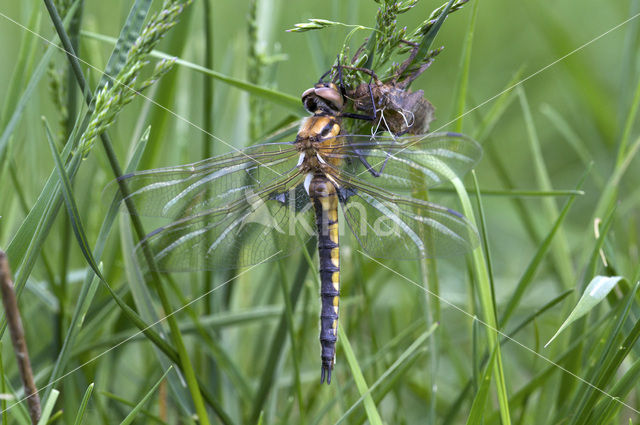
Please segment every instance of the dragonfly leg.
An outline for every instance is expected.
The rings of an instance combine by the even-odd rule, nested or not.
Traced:
[[[390,156],[389,152],[386,152],[387,154],[380,169],[380,171],[377,171],[377,175],[374,175],[374,177],[378,177],[382,174]]]
[[[368,121],[372,121],[376,119],[375,115],[372,116],[368,115],[352,113],[344,113],[339,116],[341,117],[355,119],[363,120]]]
[[[371,76],[368,85],[370,99],[372,107],[372,111],[371,115],[358,114],[354,113],[345,113],[341,114],[341,117],[364,120],[369,121],[374,121],[377,117],[377,112],[378,112],[375,101],[372,88],[372,82],[375,77],[377,79],[374,72],[363,68],[356,68],[344,66],[340,66],[343,68],[354,69],[364,71],[370,71]],[[344,85],[341,79],[341,90],[344,90]],[[343,96],[347,97],[346,96],[343,92]],[[340,79],[341,77],[341,71],[340,73]]]
[[[338,58],[338,65],[334,67],[338,69],[338,77],[341,94],[345,98],[347,98],[346,91],[342,73],[342,69],[349,69],[365,73],[370,75],[369,88],[369,93],[372,106],[372,114],[368,115],[352,113],[345,113],[341,114],[341,117],[371,121],[375,120],[377,115],[377,111],[372,90],[371,87],[373,80],[379,81],[377,76],[374,71],[366,68],[353,67],[339,64],[339,55]]]
[[[322,83],[325,78],[331,73],[333,69],[331,68],[326,72],[319,78],[318,83]]]
[[[361,154],[358,150],[354,149],[354,151],[356,154],[358,158],[365,167],[368,172],[374,177],[380,177],[382,170],[382,168],[380,172],[376,171],[373,167],[368,161],[365,156]],[[385,161],[386,163],[386,158]]]

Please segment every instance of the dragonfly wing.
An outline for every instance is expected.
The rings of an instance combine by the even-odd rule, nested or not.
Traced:
[[[143,243],[149,246],[154,255],[157,266],[162,271],[185,271],[227,269],[253,265],[283,257],[295,251],[290,247],[304,243],[315,235],[313,209],[301,182],[303,176],[299,175],[287,182],[265,188],[255,193],[248,193],[242,198],[230,205],[187,217],[160,228],[149,234],[140,244],[138,251],[140,260],[144,261]]]
[[[433,187],[457,177],[461,177],[477,163],[481,156],[482,151],[480,145],[472,139],[462,134],[449,133],[430,133],[425,135],[394,138],[355,135],[345,136],[338,146],[332,146],[323,152],[327,157],[341,159],[335,171],[343,175],[356,178],[386,189],[393,192],[408,193],[418,188]]]
[[[478,244],[477,232],[469,221],[456,211],[428,202],[412,198],[393,195],[379,188],[375,189],[361,185],[356,188],[352,187],[343,189],[341,203],[345,219],[350,229],[365,252],[374,257],[404,259],[446,257],[466,252]]]
[[[195,215],[203,211],[210,211],[227,204],[231,204],[244,196],[247,191],[255,190],[262,185],[268,184],[294,172],[299,153],[291,143],[269,143],[253,146],[241,151],[215,157],[191,164],[141,171],[122,176],[119,180],[126,184],[128,194],[124,200],[133,202],[140,215],[171,218],[175,219]],[[117,187],[119,182],[113,182],[112,186]]]

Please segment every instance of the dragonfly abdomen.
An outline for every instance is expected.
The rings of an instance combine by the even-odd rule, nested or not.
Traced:
[[[320,319],[321,323],[320,337],[322,366],[321,383],[326,380],[329,385],[331,378],[331,374],[335,361],[335,349],[337,337],[339,293],[340,283],[338,212],[338,197],[336,189],[332,182],[325,176],[320,173],[313,176],[309,188],[309,195],[313,202],[316,216],[316,224],[318,232],[319,268],[321,283],[321,315]]]

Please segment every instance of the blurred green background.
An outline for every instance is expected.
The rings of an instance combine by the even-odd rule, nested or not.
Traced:
[[[574,189],[592,164],[579,195],[525,292],[505,333],[568,289],[576,290],[556,307],[530,321],[515,339],[554,361],[581,333],[568,331],[548,348],[542,348],[570,312],[593,274],[617,274],[633,285],[638,274],[639,167],[635,154],[638,132],[633,107],[639,72],[640,1],[511,1],[471,2],[446,20],[433,45],[446,47],[411,89],[422,89],[437,111],[431,129],[454,130],[466,48],[472,48],[461,131],[479,139],[486,153],[476,171],[482,198],[495,306],[500,318],[513,296],[513,292],[569,197],[564,193],[541,193]],[[492,387],[484,415],[470,416],[473,399],[481,392],[485,327],[471,318],[483,316],[467,258],[437,261],[438,285],[430,287],[447,302],[439,301],[408,281],[426,284],[420,262],[384,262],[410,280],[406,280],[359,254],[352,240],[342,249],[342,323],[370,386],[435,319],[440,326],[405,367],[371,394],[385,423],[465,423],[470,417],[499,424],[498,405]],[[319,387],[318,303],[316,276],[306,273],[302,295],[293,315],[295,352],[288,335],[280,342],[284,346],[273,381],[261,382],[278,319],[284,307],[281,280],[291,287],[303,257],[297,253],[278,265],[268,264],[241,275],[232,285],[191,306],[193,315],[182,312],[176,316],[185,329],[187,348],[198,374],[235,423],[254,423],[254,412],[263,412],[262,423],[336,423],[359,397],[339,341],[335,378],[330,387]],[[350,29],[339,26],[303,33],[284,32],[311,17],[373,27],[378,4],[372,1],[273,1],[212,2],[213,70],[240,80],[255,78],[256,84],[297,97],[332,65]],[[122,165],[148,125],[152,131],[139,170],[202,160],[204,142],[217,154],[256,143],[295,112],[213,79],[213,93],[203,94],[203,74],[180,65],[146,94],[173,113],[138,98],[125,108],[108,131]],[[160,376],[164,370],[150,342],[140,337],[89,363],[84,363],[136,331],[101,287],[95,295],[65,370],[80,368],[54,385],[60,392],[61,423],[72,423],[88,383],[97,383],[84,423],[118,423]],[[19,298],[39,387],[45,385],[65,337],[87,266],[62,208]],[[66,137],[52,89],[53,74],[66,81],[66,60],[59,50],[31,95],[0,164],[0,248],[6,249],[55,168],[40,117],[45,116],[62,147]],[[10,19],[52,41],[56,34],[42,2],[26,1],[1,4],[0,122],[3,132],[46,45]],[[551,364],[514,343],[501,347],[507,389],[511,397],[530,382],[538,383],[510,406],[513,423],[543,424],[572,417],[565,404],[589,388],[555,367],[539,381],[531,381]],[[114,0],[108,2],[84,1],[79,57],[92,89],[97,84],[113,46],[95,38],[95,34],[117,38],[133,2]],[[98,143],[74,179],[74,193],[91,247],[95,242],[108,205],[102,190],[115,178]],[[194,1],[157,49],[203,66],[205,49],[203,1]],[[136,423],[190,423],[185,412],[191,408],[188,391],[162,386]],[[108,282],[134,309],[138,308],[124,264],[121,238],[131,231],[114,229],[101,259]],[[594,379],[592,354],[604,348],[596,342],[607,337],[600,328],[562,364],[580,377]],[[175,308],[205,291],[202,274],[177,274],[170,294]],[[605,246],[610,268],[589,260],[596,243],[593,219],[604,218],[612,205],[616,208]],[[409,12],[399,16],[398,24],[412,30],[442,3],[422,0]],[[618,307],[629,288],[625,287],[581,324],[583,331]],[[2,345],[3,370],[12,386],[20,387],[7,332]],[[637,423],[637,414],[630,408],[621,406],[602,423]],[[212,103],[212,137],[203,142],[203,103]],[[435,201],[460,209],[454,191],[433,193]],[[360,403],[343,423],[373,421]],[[352,53],[370,32],[362,29],[352,37]],[[619,375],[636,363],[637,352],[629,354]],[[24,422],[24,417],[10,409],[6,423]],[[638,394],[633,391],[623,400],[638,409]],[[301,387],[296,390],[294,362],[299,363]],[[214,285],[224,282],[230,275],[214,272]],[[258,403],[254,397],[265,384],[269,393]],[[18,61],[21,48],[32,43],[23,63]],[[600,386],[609,391],[615,383],[614,374]],[[263,64],[257,73],[252,48]],[[199,323],[209,339],[192,330]],[[592,408],[608,399],[600,393]],[[475,31],[468,39],[476,6]],[[509,92],[503,92],[525,78],[525,82]],[[527,197],[511,190],[531,191]],[[622,139],[628,146],[619,154]]]

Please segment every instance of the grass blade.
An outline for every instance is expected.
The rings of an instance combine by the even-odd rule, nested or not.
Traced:
[[[173,108],[177,98],[178,91],[178,85],[179,69],[175,69],[167,74],[157,83],[157,87],[153,94],[153,103],[156,105],[162,105],[165,107],[157,107],[151,108],[148,121],[152,128],[153,133],[158,134],[167,134],[170,121],[175,117],[170,108]],[[185,51],[190,29],[189,23],[193,14],[192,7],[186,9],[181,18],[180,25],[176,25],[164,40],[169,52],[173,53],[174,56],[169,56],[169,60],[173,61],[174,57],[178,57],[183,55]],[[157,144],[152,144],[141,164],[143,169],[150,168],[150,164],[155,162],[157,157],[163,146],[159,143]]]
[[[275,90],[232,77],[186,60],[177,58],[174,64],[190,69],[244,91],[250,94],[279,105],[286,108],[300,116],[306,115],[306,113],[300,104],[300,100],[298,97],[289,95],[279,90]],[[103,42],[112,44],[116,42],[115,38],[87,31],[82,31],[81,35],[98,40]],[[175,57],[168,54],[154,49],[150,54],[151,57],[162,59],[171,59]]]
[[[502,363],[501,352],[499,348],[498,326],[493,294],[486,262],[481,248],[478,247],[473,250],[471,259],[477,281],[477,285],[479,292],[480,300],[483,310],[489,349],[495,351],[496,361],[496,367],[494,371],[497,392],[500,408],[500,414],[504,425],[508,425],[511,423],[505,377],[504,376],[504,368]],[[452,182],[458,193],[459,198],[462,204],[463,214],[476,226],[473,209],[472,209],[468,195],[461,180],[455,177]]]
[[[49,379],[49,385],[53,384],[60,376],[63,372],[71,353],[69,351],[75,344],[76,336],[83,324],[99,282],[96,278],[97,276],[89,270],[86,274],[80,294],[78,295],[74,310],[62,347],[59,352]],[[101,259],[109,233],[114,222],[119,209],[119,202],[117,198],[114,198],[102,223],[100,231],[97,238],[95,247],[92,254],[94,259]],[[149,135],[149,129],[147,129],[138,143],[126,169],[126,172],[131,172],[135,170],[143,153],[147,143]]]
[[[534,167],[536,174],[536,179],[540,188],[547,191],[553,189],[544,160],[538,136],[525,92],[521,85],[517,89],[524,115]],[[573,268],[569,254],[570,252],[567,240],[563,230],[559,229],[555,240],[552,244],[552,249],[554,253],[553,258],[564,288],[569,288],[573,280]],[[549,222],[555,222],[559,215],[554,199],[543,199],[543,205]]]
[[[640,360],[636,360],[629,368],[622,377],[616,379],[616,382],[609,392],[614,398],[608,398],[601,400],[598,404],[592,417],[593,418],[588,425],[606,423],[614,420],[614,415],[624,407],[622,404],[618,403],[616,399],[623,400],[637,385],[640,375]]]
[[[508,333],[508,337],[503,337],[500,342],[501,346],[511,341],[520,331],[530,324],[537,318],[541,316],[564,299],[574,291],[568,290],[552,299],[521,322],[511,331]],[[471,377],[455,399],[455,402],[451,404],[451,407],[444,417],[443,425],[447,425],[453,423],[455,417],[465,403],[463,403],[469,392],[474,386],[474,377]],[[490,355],[486,351],[480,363],[481,365],[485,365]],[[510,405],[515,405],[510,398]]]
[[[552,228],[539,246],[534,257],[530,261],[522,277],[519,281],[504,311],[500,321],[501,326],[504,327],[517,307],[526,290],[533,281],[534,276],[544,257],[550,248],[553,239],[568,213],[575,200],[575,196],[571,196],[561,211]],[[576,191],[580,189],[587,175],[586,172],[576,187]]]
[[[619,146],[615,167],[618,168],[622,165],[625,160],[625,156],[628,154],[627,147],[633,126],[636,121],[636,117],[640,103],[640,78],[638,78],[631,105],[627,115]]]
[[[141,317],[146,323],[153,323],[155,331],[163,340],[167,340],[169,331],[166,324],[158,313],[156,306],[153,302],[153,296],[142,275],[139,266],[136,261],[135,246],[132,233],[126,216],[120,215],[120,240],[123,253],[125,273],[127,277],[129,289],[135,306]],[[189,415],[193,415],[193,409],[184,385],[184,377],[177,367],[168,377],[169,388],[178,405]],[[160,350],[155,349],[156,356],[161,368],[168,371],[172,366],[171,361],[180,366],[179,355],[175,349],[176,357],[169,360]],[[163,312],[169,315],[172,310]]]
[[[301,353],[297,348],[296,337],[293,315],[293,311],[290,300],[288,296],[289,292],[287,275],[285,271],[283,262],[279,260],[278,265],[280,273],[280,284],[285,305],[284,317],[286,318],[290,341],[292,362],[294,367],[294,382],[295,390],[298,401],[299,414],[301,418],[301,422],[304,422],[305,412],[303,401],[303,396],[300,378],[299,358]]]
[[[629,108],[629,103],[632,95],[628,88],[632,86],[634,82],[634,78],[637,74],[636,70],[638,54],[636,49],[638,36],[640,32],[640,21],[635,20],[629,23],[622,48],[622,63],[620,67],[619,92],[619,116],[621,119]],[[640,1],[636,0],[629,0],[629,7],[628,16],[634,16],[640,13]]]
[[[156,390],[171,370],[169,367],[160,378],[145,395],[134,407],[130,412],[120,424],[121,425],[127,425],[131,424],[137,415],[144,405],[150,398],[154,394]]]
[[[436,36],[445,20],[447,17],[452,6],[456,0],[449,0],[445,7],[440,13],[436,22],[431,27],[422,39],[414,59],[409,67],[418,66],[422,60],[426,57]]]
[[[457,93],[458,92],[455,110],[452,119],[456,119],[455,130],[457,132],[461,132],[462,128],[463,120],[457,118],[463,116],[466,108],[466,100],[468,88],[470,70],[472,47],[479,6],[480,1],[475,1],[472,8],[471,19],[467,30],[467,34],[461,57],[460,76],[458,79]]]
[[[25,280],[31,272],[36,255],[40,252],[41,247],[57,215],[58,210],[62,203],[61,193],[58,181],[57,171],[52,170],[35,203],[21,224],[8,246],[6,252],[13,264],[19,265],[20,271],[16,278],[16,286],[18,293],[23,285],[18,283]],[[62,152],[62,158],[67,159],[67,173],[73,178],[80,165],[80,158],[78,154],[72,154],[73,149],[77,146],[78,135],[87,126],[89,115],[86,115],[82,120],[78,120],[74,131],[69,137]]]
[[[97,86],[96,93],[103,88],[105,84],[112,81],[120,72],[126,64],[127,55],[141,31],[146,17],[152,4],[152,0],[136,0],[129,12],[127,19],[124,24],[119,35],[118,39],[114,41],[114,48],[109,58],[103,74]]]
[[[394,373],[399,369],[401,365],[407,363],[417,352],[423,345],[427,338],[429,338],[435,331],[438,327],[438,325],[434,324],[417,338],[413,342],[379,378],[374,382],[366,393],[362,393],[359,399],[354,402],[335,424],[336,425],[343,423],[346,419],[365,399],[373,390],[377,388]]]
[[[480,125],[479,128],[474,131],[474,139],[482,144],[491,133],[506,111],[511,102],[513,101],[515,92],[511,89],[516,86],[521,79],[523,74],[523,68],[520,68],[512,77],[508,83],[503,88],[499,97],[493,101],[491,108]]]
[[[133,56],[127,56],[127,63],[122,72],[129,67],[128,79],[134,78],[145,64],[146,52],[153,49],[160,39],[176,22],[186,3],[177,0],[163,4],[167,8],[160,11],[145,27],[136,41],[138,49]],[[202,393],[175,319],[171,316],[167,316],[173,341],[176,345],[181,367],[185,377],[194,404],[200,420],[205,425],[209,423]],[[88,141],[92,141],[94,137],[99,136],[106,152],[113,172],[119,178],[122,174],[121,169],[110,140],[105,132],[106,127],[112,123],[115,116],[124,105],[123,101],[128,97],[116,96],[120,101],[117,111],[109,111],[109,106],[115,105],[106,101],[100,103],[101,109],[94,119],[101,120],[100,126],[95,122],[92,129],[95,133]],[[60,21],[57,11],[51,0],[44,0],[55,28],[64,46],[75,77],[82,90],[86,92],[85,100],[88,104],[92,104],[94,98],[86,90],[87,84],[66,32]],[[153,257],[148,246],[143,242],[142,249],[151,271],[152,278],[163,308],[167,311],[171,311],[171,305],[162,285],[160,276]],[[125,196],[125,203],[130,212],[138,238],[144,241],[145,233],[132,202],[126,200],[127,189],[125,184],[119,180],[119,186]],[[117,85],[117,90],[112,94],[122,94],[131,96],[130,92]],[[99,92],[103,97],[113,92],[103,90]],[[85,154],[90,149],[91,144],[82,147]],[[212,407],[217,410],[217,404],[213,402]],[[223,412],[221,419],[226,420],[226,416]],[[111,117],[108,122],[103,122],[107,117]],[[146,83],[150,84],[154,81],[153,78]]]
[[[74,425],[81,425],[83,422],[87,405],[92,394],[94,386],[94,383],[91,383],[87,388],[84,395],[79,409],[78,410],[75,421],[74,420]]]
[[[594,161],[593,155],[589,151],[585,145],[584,147],[584,141],[561,115],[559,112],[550,105],[546,104],[541,106],[541,113],[547,117],[556,128],[563,136],[566,141],[580,158],[585,168],[590,168]],[[593,173],[597,184],[601,187],[603,184],[602,176]]]
[[[575,425],[585,423],[587,418],[595,407],[596,400],[603,395],[613,399],[614,397],[604,390],[605,386],[614,379],[617,370],[632,349],[635,343],[640,337],[640,321],[636,321],[633,327],[621,345],[616,343],[618,336],[622,336],[622,331],[623,325],[628,316],[636,298],[637,291],[640,286],[639,281],[627,295],[628,299],[624,305],[623,310],[611,331],[603,352],[598,362],[594,363],[600,367],[594,368],[592,383],[586,390],[579,395],[580,402],[572,417],[570,424]]]
[[[483,374],[479,388],[473,401],[469,415],[466,424],[469,425],[481,425],[483,421],[484,413],[486,406],[491,382],[491,378],[495,361],[495,351],[494,351]]]
[[[43,407],[42,415],[37,425],[47,425],[51,417],[52,412],[60,392],[54,389],[52,390]]]
[[[61,184],[63,195],[71,225],[83,255],[95,274],[102,280],[104,279],[100,270],[94,259],[84,230],[73,194],[73,190],[68,176],[58,152],[46,121],[44,121],[47,137],[54,159]]]
[[[347,337],[342,327],[338,327],[338,336],[342,346],[352,375],[360,395],[364,397],[363,401],[365,410],[370,423],[373,425],[382,425],[382,420],[370,393],[370,390],[363,375],[357,359],[354,353]]]
[[[47,70],[52,55],[59,48],[54,44],[50,44],[47,48],[30,79],[20,99],[14,108],[13,113],[3,130],[0,140],[0,161],[4,161],[6,157],[4,154],[10,137],[17,125],[31,96]],[[63,23],[64,26],[68,26],[72,16],[75,12],[75,8],[77,8],[81,0],[76,0],[73,5]],[[9,256],[9,251],[7,248],[7,253]]]
[[[0,115],[0,127],[4,128],[5,121],[9,115],[11,110],[15,110],[17,102],[19,101],[21,91],[24,87],[25,79],[30,76],[25,74],[24,70],[29,70],[31,66],[26,62],[31,62],[36,53],[38,39],[28,32],[24,32],[23,37],[20,43],[20,49],[11,78],[8,85],[8,92],[4,100],[2,112]],[[42,14],[39,8],[33,8],[27,28],[38,28],[40,24]]]
[[[271,346],[257,392],[253,402],[254,406],[251,413],[251,422],[256,422],[260,416],[265,402],[269,393],[273,386],[274,375],[277,369],[277,365],[280,357],[283,346],[282,342],[286,337],[287,326],[286,311],[282,313],[276,332],[272,338]],[[309,270],[308,262],[300,261],[298,267],[289,296],[290,300],[291,311],[295,311],[295,308],[302,290],[304,278]],[[303,253],[307,255],[310,250],[315,248],[315,241],[311,240],[303,249]]]
[[[585,290],[582,296],[567,318],[549,341],[545,344],[545,348],[565,329],[572,323],[581,318],[595,307],[598,303],[604,299],[615,286],[623,278],[619,276],[608,277],[606,276],[596,276],[591,281]]]

